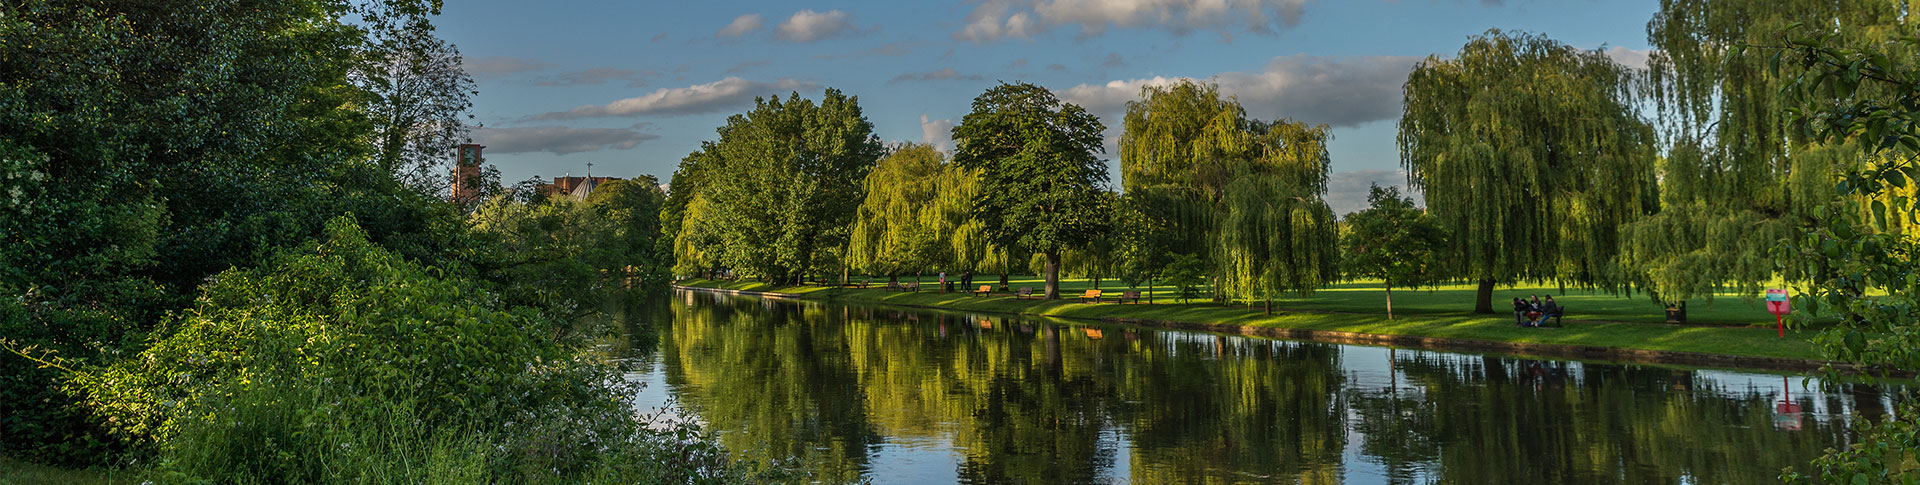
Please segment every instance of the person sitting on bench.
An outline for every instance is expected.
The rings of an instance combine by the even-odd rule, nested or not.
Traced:
[[[1547,296],[1540,307],[1540,315],[1538,319],[1534,321],[1532,326],[1537,327],[1542,326],[1548,318],[1552,318],[1559,317],[1564,309],[1558,305],[1551,296]]]
[[[1527,323],[1526,315],[1532,307],[1521,298],[1515,297],[1512,302],[1516,326],[1525,326]]]

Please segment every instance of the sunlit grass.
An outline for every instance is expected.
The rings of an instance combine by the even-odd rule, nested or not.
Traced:
[[[1790,329],[1786,339],[1777,338],[1771,317],[1759,301],[1745,301],[1738,295],[1724,295],[1689,305],[1693,323],[1715,324],[1710,326],[1664,324],[1662,309],[1645,298],[1542,287],[1501,288],[1495,292],[1496,310],[1502,309],[1498,302],[1529,293],[1550,294],[1572,309],[1564,328],[1515,328],[1511,314],[1503,311],[1491,316],[1470,314],[1475,287],[1464,285],[1446,286],[1427,291],[1394,292],[1395,319],[1384,316],[1384,294],[1377,283],[1345,283],[1307,296],[1274,300],[1275,315],[1265,315],[1261,304],[1224,306],[1203,301],[1176,303],[1171,288],[1156,288],[1152,305],[1080,304],[1071,299],[1092,284],[1081,279],[1062,283],[1062,301],[1021,300],[1002,292],[983,297],[965,293],[913,292],[809,286],[789,287],[742,281],[687,281],[685,285],[755,291],[771,291],[846,302],[864,302],[1081,318],[1158,320],[1232,325],[1434,337],[1801,359],[1818,358],[1807,331]],[[1038,293],[1040,282],[1030,277],[1010,279],[1011,287],[1033,286]],[[1103,282],[1102,289],[1113,294],[1125,289],[1117,283]],[[997,283],[997,277],[976,278],[975,285]]]

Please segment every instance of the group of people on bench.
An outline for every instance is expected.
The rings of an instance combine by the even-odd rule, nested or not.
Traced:
[[[1543,302],[1538,295],[1531,295],[1531,301],[1515,297],[1513,303],[1517,326],[1539,327],[1549,318],[1559,317],[1564,309],[1555,302],[1552,296],[1547,296]]]

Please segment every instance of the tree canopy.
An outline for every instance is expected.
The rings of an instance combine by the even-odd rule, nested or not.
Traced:
[[[1061,101],[1045,88],[1027,83],[1002,84],[974,98],[972,110],[952,132],[956,148],[954,163],[963,169],[978,170],[981,182],[978,203],[973,214],[984,223],[984,231],[1000,245],[1030,249],[1047,257],[1046,298],[1057,298],[1060,257],[1065,250],[1085,244],[1107,232],[1110,207],[1103,194],[1108,178],[1105,163],[1094,155],[1103,151],[1100,121],[1077,105]]]
[[[1212,265],[1216,293],[1221,297],[1264,298],[1283,292],[1309,292],[1336,278],[1337,248],[1325,243],[1337,239],[1333,213],[1324,202],[1330,160],[1326,151],[1327,127],[1285,120],[1269,122],[1249,118],[1237,100],[1222,97],[1215,85],[1183,81],[1172,85],[1143,87],[1141,100],[1129,103],[1121,148],[1122,170],[1133,228],[1126,230],[1129,274],[1152,274],[1174,261],[1162,252],[1190,252]]]
[[[819,103],[794,95],[757,100],[754,110],[731,117],[717,130],[720,136],[681,162],[693,192],[681,210],[680,242],[694,243],[703,238],[707,241],[676,252],[683,255],[704,254],[711,261],[773,280],[796,280],[820,269],[820,263],[838,259],[837,252],[844,250],[864,189],[862,184],[884,150],[854,97],[829,88]],[[675,190],[679,190],[681,174],[676,174]]]
[[[1813,222],[1828,201],[1831,179],[1862,156],[1859,148],[1840,138],[1826,144],[1810,143],[1789,126],[1791,102],[1783,98],[1783,88],[1810,66],[1778,61],[1786,29],[1797,23],[1831,27],[1836,45],[1875,43],[1911,29],[1902,19],[1907,13],[1895,3],[1872,0],[1824,1],[1668,0],[1646,28],[1652,47],[1647,79],[1669,150],[1658,168],[1661,176],[1659,213],[1626,227],[1628,246],[1621,261],[1656,299],[1680,302],[1728,287],[1754,295],[1777,275],[1796,280],[1809,276],[1790,264],[1779,274],[1767,250]],[[1887,86],[1859,85],[1860,95],[1884,98]]]
[[[1512,34],[1494,30],[1470,40],[1453,59],[1430,57],[1415,66],[1404,87],[1405,106],[1397,140],[1412,185],[1422,190],[1430,212],[1454,236],[1445,253],[1459,275],[1480,282],[1476,312],[1491,313],[1491,290],[1496,282],[1551,280],[1618,289],[1628,282],[1615,263],[1621,248],[1620,226],[1644,215],[1654,203],[1654,129],[1633,110],[1633,74],[1598,50],[1582,51],[1540,35]]]
[[[1348,215],[1345,219],[1346,229],[1343,239],[1345,270],[1349,275],[1381,279],[1385,288],[1387,317],[1392,318],[1392,289],[1396,286],[1415,288],[1443,280],[1447,276],[1440,255],[1447,242],[1447,235],[1426,211],[1416,206],[1411,198],[1403,197],[1396,188],[1373,185],[1368,192],[1369,208]]]

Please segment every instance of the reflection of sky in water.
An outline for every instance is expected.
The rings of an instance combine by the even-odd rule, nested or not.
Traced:
[[[1640,375],[1620,372],[1622,365],[1544,361],[1540,371],[1528,368],[1535,361],[1512,358],[1487,359],[1482,355],[1358,346],[1336,346],[1339,397],[1333,399],[1346,422],[1337,479],[1345,483],[1427,483],[1445,479],[1440,463],[1418,461],[1390,465],[1367,451],[1369,436],[1361,427],[1364,412],[1351,400],[1365,398],[1421,404],[1432,399],[1427,383],[1407,377],[1406,365],[1478,370],[1484,361],[1514,366],[1510,384],[1516,392],[1573,394],[1579,406],[1600,407],[1597,403],[1578,401],[1592,393],[1567,387],[1588,385],[1587,379],[1635,380]],[[1799,422],[1839,420],[1857,407],[1848,393],[1821,393],[1818,379],[1737,371],[1672,369],[1653,373],[1676,375],[1682,383],[1654,389],[1631,388],[1633,393],[1655,393],[1683,400],[1709,401],[1701,407],[1725,407],[1762,398],[1777,404],[1786,392],[1803,408]],[[878,442],[866,447],[867,462],[854,465],[877,483],[953,483],[961,478],[960,469],[972,451],[954,443],[961,423],[949,416],[925,416],[932,431],[909,437],[888,435],[888,425],[875,420],[914,413],[914,409],[864,409],[865,418],[880,435]],[[1150,345],[1163,358],[1222,363],[1253,355],[1261,346],[1271,350],[1303,345],[1293,342],[1178,331],[1097,327],[1093,332],[1061,326],[1061,339],[1086,339],[1139,337],[1140,345]],[[914,326],[913,337],[921,341],[1004,337],[986,332],[1038,335],[1034,329],[1053,324],[979,315],[940,318],[884,309],[881,314],[900,316],[888,324]],[[1167,463],[1138,463],[1129,418],[1097,417],[1096,449],[1104,451],[1096,480],[1103,483],[1127,483],[1139,466],[1165,468]],[[699,418],[697,409],[690,413],[674,396],[703,392],[688,381],[671,387],[661,359],[647,359],[629,378],[645,385],[635,398],[638,412]],[[1291,480],[1298,477],[1261,475],[1231,470],[1213,470],[1212,477],[1253,483]],[[1118,359],[1111,346],[1093,348],[1090,365],[1100,367],[1105,359]],[[1875,394],[1879,410],[1893,410],[1893,392]],[[927,362],[951,365],[952,355],[930,355]],[[764,310],[784,303],[759,300],[746,305]],[[688,306],[710,304],[687,294]],[[1696,478],[1682,474],[1677,479],[1692,483]],[[1477,407],[1478,403],[1450,403],[1455,406]],[[1124,407],[1141,404],[1130,401],[1117,404]],[[1259,365],[1285,365],[1282,360]],[[1518,375],[1532,370],[1535,377]]]

